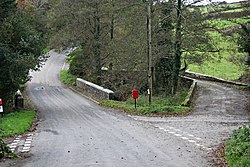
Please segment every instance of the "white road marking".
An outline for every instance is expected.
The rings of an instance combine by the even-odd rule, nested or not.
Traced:
[[[24,147],[30,147],[32,145],[30,144],[24,144]]]
[[[189,140],[189,138],[185,137],[180,137],[184,140]]]
[[[195,143],[195,145],[199,147],[204,146],[201,144]]]
[[[31,141],[25,141],[25,144],[31,144]]]
[[[189,142],[193,143],[197,142],[193,140],[188,140]]]
[[[31,150],[22,150],[21,153],[29,152]]]
[[[17,147],[23,146],[22,150],[21,151],[22,153],[27,152],[29,152],[31,147],[31,145],[33,138],[33,134],[31,133],[32,134],[28,134],[23,144],[22,143],[21,141],[23,140],[21,136],[18,137],[14,139],[12,143],[8,144],[8,146],[13,153],[14,153]],[[17,150],[19,150],[18,148]]]
[[[17,147],[12,145],[8,147],[11,149],[15,148]]]
[[[194,135],[188,134],[187,133],[188,136],[193,137],[194,137]]]
[[[33,134],[28,134],[28,136],[25,141],[23,147],[21,151],[22,153],[29,152],[31,148],[31,144],[33,139]]]
[[[169,126],[164,126],[169,129],[166,129],[162,127],[155,125],[154,127],[164,131],[165,132],[170,133],[168,134],[173,134],[174,136],[179,137],[184,140],[186,140],[191,143],[194,143],[196,146],[205,150],[209,150],[208,151],[212,150],[212,148],[209,148],[201,144],[198,144],[200,143],[198,142],[202,140],[202,139],[198,137],[194,137],[196,136],[188,133],[189,132],[184,132],[179,129],[177,129],[173,127]],[[187,137],[186,137],[181,134],[178,134],[181,133],[185,134],[190,137],[195,139],[192,140]],[[138,120],[138,119],[130,115],[127,116],[130,117],[134,119],[134,120]],[[170,129],[174,131],[172,131],[168,130]],[[200,140],[198,141],[196,141],[196,140]],[[172,132],[175,131],[177,132]],[[175,133],[178,132],[179,132],[179,133]]]

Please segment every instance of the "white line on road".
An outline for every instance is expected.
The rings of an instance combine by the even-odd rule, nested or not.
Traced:
[[[196,141],[192,140],[187,140],[192,143],[196,143]]]
[[[180,137],[184,140],[189,140],[189,138],[185,137]]]
[[[186,132],[183,132],[179,129],[177,129],[173,127],[169,126],[164,126],[169,129],[165,129],[165,128],[158,126],[154,126],[154,127],[164,131],[177,137],[179,137],[184,140],[186,140],[190,143],[193,143],[198,147],[202,149],[209,150],[210,150],[212,149],[204,146],[205,145],[199,144],[200,140],[202,140],[202,139]],[[188,137],[186,137],[181,134],[178,133],[182,133],[187,135]],[[193,139],[191,139],[187,138],[190,137]],[[170,129],[172,130],[169,130]]]
[[[25,141],[25,144],[31,144],[32,141]]]
[[[210,151],[213,148],[209,148],[201,144],[198,143],[202,140],[202,139],[198,137],[195,137],[195,135],[190,134],[186,132],[184,132],[179,129],[177,129],[173,127],[169,126],[165,126],[165,128],[161,127],[157,125],[154,125],[154,127],[164,131],[177,137],[179,137],[184,140],[186,140],[191,143],[194,143],[195,145],[196,146],[203,149]],[[138,119],[130,115],[127,116],[131,118],[132,118],[137,121]],[[183,134],[188,136],[192,138],[193,139],[189,139],[187,136],[186,138]],[[182,134],[180,134],[178,133],[184,133]],[[167,128],[169,129],[166,129]],[[169,130],[170,129],[172,130]],[[174,131],[176,132],[173,132]]]
[[[194,135],[188,134],[186,134],[190,137],[194,137]]]

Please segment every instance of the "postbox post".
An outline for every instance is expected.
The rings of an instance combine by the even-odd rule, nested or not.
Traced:
[[[136,108],[136,98],[135,100],[135,110]]]
[[[135,101],[135,109],[136,107],[136,99],[140,96],[138,94],[138,90],[134,89],[132,91],[132,97]]]

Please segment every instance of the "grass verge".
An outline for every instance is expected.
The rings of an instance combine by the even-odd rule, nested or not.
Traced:
[[[27,110],[23,111],[10,113],[6,115],[2,118],[0,118],[0,137],[11,137],[11,136],[23,134],[25,131],[29,130],[30,127],[35,118],[35,114],[36,115],[34,110]]]
[[[134,99],[130,98],[126,101],[125,102],[109,100],[104,100],[100,102],[100,105],[111,108],[122,110],[127,112],[131,114],[142,115],[152,115],[150,116],[157,115],[168,115],[183,114],[189,111],[190,109],[189,107],[185,107],[181,106],[181,104],[185,99],[188,93],[187,89],[186,91],[181,91],[178,95],[171,97],[172,96],[166,97],[153,97],[152,100],[152,104],[149,106],[147,99],[147,98],[148,97],[143,95],[138,98],[137,103],[137,108],[135,109],[134,103]]]
[[[240,128],[240,129],[234,131],[232,137],[226,144],[225,159],[227,160],[229,167],[249,167],[250,165],[250,123],[248,126]]]
[[[60,73],[60,79],[63,84],[75,86],[76,84],[76,77],[68,72],[68,70],[61,70]]]

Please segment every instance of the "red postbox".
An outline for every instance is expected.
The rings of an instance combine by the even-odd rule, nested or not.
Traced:
[[[134,89],[132,91],[132,98],[135,99],[135,109],[136,107],[136,99],[140,96],[138,94],[138,90]]]
[[[132,91],[132,95],[133,99],[137,99],[139,97],[138,92],[138,90],[133,89]]]

